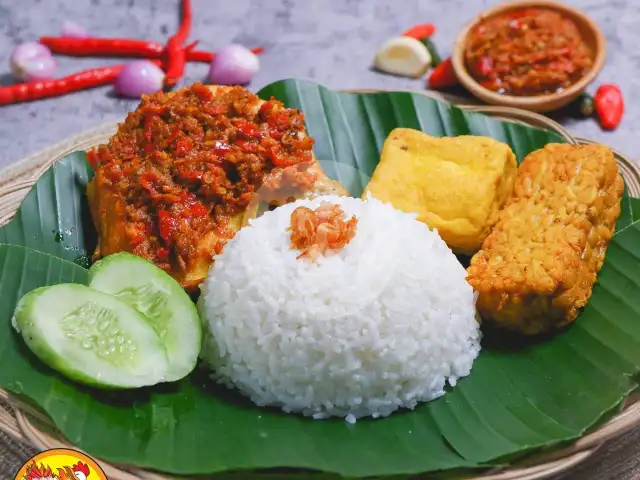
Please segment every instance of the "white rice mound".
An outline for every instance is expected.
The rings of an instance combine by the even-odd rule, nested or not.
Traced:
[[[384,417],[401,408],[413,409],[417,404],[443,395],[446,381],[453,387],[458,378],[468,375],[480,350],[480,331],[475,316],[475,295],[465,278],[465,270],[438,234],[410,215],[373,199],[328,196],[294,202],[266,213],[238,232],[218,257],[203,285],[199,307],[206,332],[201,356],[216,380],[238,390],[259,406],[273,406],[319,419],[337,415],[351,422],[364,416]],[[323,202],[339,203],[349,218],[355,214],[358,220],[356,236],[341,250],[319,258],[316,263],[296,258],[301,251],[291,249],[289,226],[291,213],[298,205],[316,209]]]

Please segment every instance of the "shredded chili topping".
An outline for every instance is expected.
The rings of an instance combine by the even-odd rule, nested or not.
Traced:
[[[297,258],[309,257],[314,262],[320,255],[326,255],[328,250],[339,250],[345,247],[355,235],[358,219],[354,216],[345,222],[345,214],[339,205],[324,203],[314,210],[304,207],[298,207],[291,213],[290,226],[287,230],[291,232],[290,238],[293,249],[301,250],[302,252]]]
[[[302,193],[313,186],[316,177],[307,170],[313,160],[312,153],[313,140],[304,135],[304,117],[299,111],[285,108],[282,103],[272,99],[264,103],[255,95],[240,87],[232,87],[215,94],[201,83],[170,94],[160,92],[144,98],[135,112],[130,113],[109,143],[89,152],[88,158],[96,170],[97,189],[106,187],[125,202],[125,217],[124,235],[132,253],[150,260],[171,273],[184,271],[203,255],[212,257],[234,233],[227,228],[229,218],[244,211],[255,193],[266,183],[271,190],[278,188],[278,178],[287,177],[286,189]],[[199,241],[212,231],[219,241],[204,253]]]
[[[526,8],[488,18],[473,29],[468,38],[465,53],[466,64],[472,76],[484,87],[499,93],[518,96],[537,95],[559,92],[573,84],[585,75],[593,67],[593,56],[574,21],[553,10]]]

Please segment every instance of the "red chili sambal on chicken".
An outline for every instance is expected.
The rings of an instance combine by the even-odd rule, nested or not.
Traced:
[[[108,143],[90,151],[87,155],[96,175],[88,187],[88,196],[99,239],[93,260],[122,251],[127,251],[149,260],[172,275],[188,290],[195,288],[207,274],[214,257],[241,227],[245,211],[263,185],[273,191],[281,187],[287,191],[287,201],[316,194],[347,194],[340,185],[328,179],[312,154],[313,140],[305,134],[303,114],[273,99],[265,101],[241,87],[212,87],[197,84],[173,93],[160,92],[143,98],[138,108],[128,116]]]

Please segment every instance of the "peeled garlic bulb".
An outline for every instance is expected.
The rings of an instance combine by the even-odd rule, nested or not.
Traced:
[[[407,77],[418,78],[425,74],[431,64],[432,60],[431,56],[427,48],[423,43],[416,39],[408,37],[398,37],[390,40],[382,45],[375,56],[374,65],[378,70],[388,73]]]

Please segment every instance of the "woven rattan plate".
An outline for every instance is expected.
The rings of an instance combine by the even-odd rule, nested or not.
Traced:
[[[522,463],[500,470],[493,470],[471,478],[487,480],[532,480],[552,477],[566,471],[586,459],[604,443],[623,434],[640,423],[640,395],[631,395],[617,416],[592,431],[568,447],[541,455],[532,456]],[[0,226],[12,218],[24,197],[40,175],[59,159],[74,151],[83,150],[100,143],[106,142],[116,129],[117,124],[108,124],[83,133],[0,171]],[[56,430],[47,417],[0,389],[0,430],[16,440],[38,450],[71,447]],[[592,143],[588,140],[572,137],[560,124],[540,115],[512,108],[460,105],[465,109],[483,113],[503,120],[522,123],[556,132],[571,144]],[[117,466],[99,461],[110,480],[164,480],[177,478],[125,466]],[[615,152],[618,163],[631,195],[640,198],[640,171],[636,165],[622,154]],[[439,95],[419,92],[442,100]],[[456,103],[457,99],[445,98]]]

